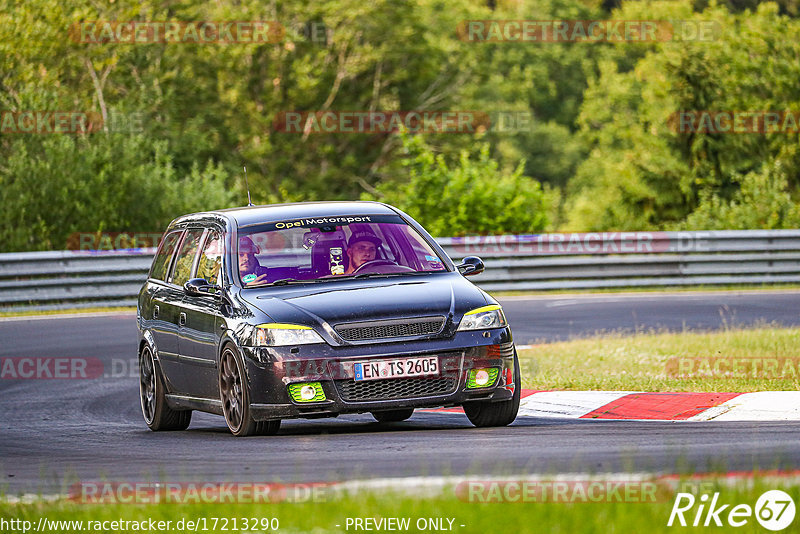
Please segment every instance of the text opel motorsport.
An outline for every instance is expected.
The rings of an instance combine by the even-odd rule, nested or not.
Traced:
[[[181,216],[168,226],[138,300],[140,395],[144,419],[152,430],[186,429],[193,409],[223,415],[232,433],[238,436],[276,433],[282,419],[327,417],[345,413],[371,412],[380,423],[409,419],[415,408],[462,405],[470,421],[477,426],[509,425],[516,417],[520,398],[520,376],[511,332],[499,304],[463,276],[483,272],[481,259],[469,256],[457,267],[425,230],[409,216],[388,205],[370,202],[328,202],[246,207]]]

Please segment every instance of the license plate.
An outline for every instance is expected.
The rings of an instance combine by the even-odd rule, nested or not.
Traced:
[[[438,357],[419,357],[354,363],[354,380],[358,381],[382,379],[406,377],[427,376],[439,376],[439,364]]]

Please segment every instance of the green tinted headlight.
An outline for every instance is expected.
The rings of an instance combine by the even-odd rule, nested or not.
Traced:
[[[293,401],[300,403],[325,401],[326,397],[320,382],[310,382],[308,383],[295,383],[288,386],[289,393]]]
[[[496,383],[499,373],[499,368],[480,368],[478,369],[471,369],[468,376],[467,385],[468,389],[491,387]]]

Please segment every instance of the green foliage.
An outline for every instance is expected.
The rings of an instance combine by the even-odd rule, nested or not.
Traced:
[[[492,1],[300,0],[293,2],[117,1],[88,3],[71,0],[0,0],[0,111],[57,110],[141,115],[140,132],[67,136],[0,133],[0,251],[61,248],[65,233],[76,231],[161,229],[170,218],[189,210],[244,203],[242,165],[246,165],[255,203],[358,198],[364,193],[384,195],[435,226],[433,233],[506,233],[535,229],[596,230],[646,230],[737,224],[792,226],[792,203],[800,194],[800,140],[797,134],[724,134],[680,133],[670,129],[670,116],[680,110],[800,110],[800,23],[796,0],[782,2],[678,0],[603,2],[599,0]],[[388,133],[281,133],[275,127],[281,112],[329,110],[443,111],[518,112],[531,115],[530,127],[519,131],[489,130],[480,134],[427,134],[426,141],[438,153]],[[719,28],[711,42],[606,43],[468,42],[459,39],[458,26],[464,20],[587,20],[595,19],[713,21]],[[230,44],[151,43],[147,44],[81,43],[69,38],[73,23],[89,21],[279,21],[287,30],[279,43]],[[758,177],[779,175],[785,182],[771,181],[772,200],[747,193],[746,186]],[[716,213],[725,206],[753,215],[730,222]],[[461,211],[450,213],[446,224],[441,214],[457,205]]]
[[[491,234],[500,229],[505,232],[522,234],[541,231],[547,227],[547,213],[550,198],[543,192],[539,183],[523,174],[524,162],[511,172],[501,170],[497,161],[490,157],[488,144],[482,144],[473,152],[463,150],[453,162],[441,154],[435,154],[421,137],[401,134],[404,152],[400,164],[407,173],[407,181],[395,184],[385,183],[377,187],[378,199],[399,207],[424,225],[435,236],[455,236],[467,234]],[[364,199],[375,198],[365,193]]]
[[[777,164],[770,167],[764,167],[761,171],[749,173],[740,179],[740,188],[730,200],[725,200],[715,193],[703,199],[699,206],[682,224],[681,228],[694,230],[709,229],[783,229],[800,227],[800,205],[792,199],[787,190],[787,181],[783,169]]]
[[[738,191],[757,176],[770,176],[775,165],[780,165],[788,190],[796,193],[800,184],[800,157],[797,133],[762,134],[683,132],[675,130],[672,115],[683,110],[738,111],[800,110],[800,61],[800,21],[779,15],[776,4],[760,4],[755,12],[732,13],[713,4],[702,12],[694,14],[690,1],[630,2],[612,14],[612,18],[627,20],[653,19],[657,20],[714,21],[718,30],[711,41],[667,42],[650,45],[647,53],[638,60],[632,70],[624,70],[612,61],[601,62],[598,77],[589,81],[579,118],[580,134],[592,148],[569,184],[567,228],[587,230],[636,230],[681,227],[734,224],[724,218],[711,217],[712,206],[736,206],[737,213],[752,212],[735,224],[738,228],[745,220],[759,228],[790,224],[791,218],[766,216],[774,206],[760,204],[768,199]],[[702,210],[695,218],[689,215],[696,209]]]
[[[184,213],[228,207],[233,199],[225,186],[227,174],[221,166],[210,161],[202,167],[194,164],[188,172],[176,171],[166,141],[150,141],[142,135],[103,134],[98,133],[87,136],[52,135],[17,140],[13,143],[10,158],[0,166],[0,203],[13,209],[0,210],[0,241],[6,250],[51,250],[64,248],[71,233],[102,231],[159,232],[174,218]]]

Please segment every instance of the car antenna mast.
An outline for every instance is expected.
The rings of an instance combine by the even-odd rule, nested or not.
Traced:
[[[243,166],[247,192],[248,198],[248,207],[250,206],[254,206],[253,202],[252,204],[249,188],[249,185],[247,179],[247,175],[246,166]]]

